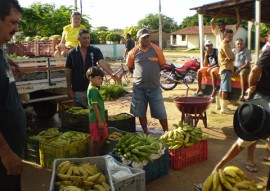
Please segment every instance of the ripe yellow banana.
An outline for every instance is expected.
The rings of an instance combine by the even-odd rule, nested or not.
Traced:
[[[63,165],[59,170],[58,173],[61,174],[65,174],[72,165],[69,161]]]
[[[65,161],[64,161],[58,164],[56,169],[57,171],[58,173],[62,167],[67,163],[69,163],[71,162],[67,160]]]
[[[90,182],[95,182],[99,177],[102,173],[97,173],[97,174],[87,177],[87,179],[86,180]]]
[[[224,171],[225,175],[227,175],[235,178],[236,176],[236,172],[234,170],[230,169],[225,169]]]
[[[112,190],[111,189],[110,186],[105,182],[101,182],[103,183],[101,185],[108,191]]]
[[[98,184],[95,184],[94,187],[96,191],[107,191],[107,189],[105,189],[102,185]]]
[[[223,169],[219,169],[218,172],[221,184],[222,183],[223,184],[226,180],[225,179],[225,175]]]

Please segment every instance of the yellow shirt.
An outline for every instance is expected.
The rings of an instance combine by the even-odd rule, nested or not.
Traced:
[[[80,26],[75,28],[72,28],[71,25],[66,25],[68,26],[63,27],[63,34],[65,34],[65,46],[69,48],[72,47],[77,47],[79,44],[78,39],[77,41],[79,30],[82,29],[86,28],[85,26],[80,24]]]

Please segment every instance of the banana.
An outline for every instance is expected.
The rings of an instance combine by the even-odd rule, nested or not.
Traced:
[[[101,174],[96,180],[97,183],[101,184],[105,182],[106,182],[106,176],[103,174]]]
[[[255,186],[255,181],[253,180],[245,180],[240,182],[239,182],[235,184],[235,187],[242,189],[246,189],[250,186],[256,187]]]
[[[67,172],[71,165],[71,164],[69,161],[63,165],[62,168],[59,169],[58,173],[61,174],[65,174]]]
[[[78,170],[80,173],[80,175],[84,176],[88,176],[89,175],[85,169],[80,165],[79,167],[78,165]]]
[[[90,182],[95,182],[99,177],[102,173],[97,173],[97,174],[87,177],[87,179],[86,180]]]
[[[84,190],[78,187],[74,186],[66,186],[61,189],[59,190],[62,191],[84,191]]]
[[[112,190],[111,189],[110,186],[105,182],[101,182],[103,183],[101,185],[108,191]]]
[[[234,170],[230,169],[225,169],[224,172],[226,175],[230,176],[235,178],[236,176],[236,172]]]
[[[94,187],[96,191],[107,191],[103,186],[99,184],[95,184]]]
[[[73,174],[73,170],[75,166],[71,165],[67,171],[66,174],[70,176]]]
[[[224,187],[230,191],[234,190],[233,189],[233,185],[232,187],[231,183],[229,183],[229,182],[225,180],[223,183],[222,183]]]
[[[257,191],[257,187],[255,186],[250,186],[249,185],[248,190],[253,191]]]
[[[73,166],[73,175],[80,176],[80,174],[79,170],[77,166]]]
[[[236,184],[237,182],[236,178],[229,176],[226,175],[225,177],[226,181],[230,182],[232,185]]]
[[[216,190],[217,190],[218,186],[220,183],[219,175],[218,172],[215,172],[213,176],[213,189]]]
[[[56,170],[57,170],[58,173],[62,167],[67,163],[69,163],[71,162],[67,160],[65,161],[64,161],[59,164],[58,165]]]
[[[85,169],[87,172],[88,173],[91,175],[92,175],[96,174],[100,172],[100,170],[96,167],[95,166],[88,163],[85,163],[81,165],[85,168]]]
[[[243,177],[246,179],[246,176],[244,172],[239,168],[235,166],[227,166],[223,169],[226,170],[230,169],[234,171],[235,171],[235,172],[238,176]]]
[[[203,186],[202,191],[210,191],[211,188],[213,183],[213,178],[214,174],[210,174],[206,179],[203,184]]]
[[[222,182],[222,185],[225,181],[226,183],[224,171],[221,169],[219,169],[218,172],[221,184]]]

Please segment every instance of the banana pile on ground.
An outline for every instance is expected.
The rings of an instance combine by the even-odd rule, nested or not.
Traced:
[[[50,144],[58,146],[62,146],[70,144],[74,142],[82,141],[83,140],[87,137],[89,137],[89,134],[73,131],[68,131],[63,133],[57,138],[58,139],[53,140]]]
[[[106,182],[106,176],[95,166],[89,163],[85,163],[81,164],[73,163],[67,160],[62,162],[56,167],[56,180],[55,184],[56,188],[56,191],[106,191],[110,191],[111,190],[110,186]]]
[[[90,111],[89,109],[85,109],[81,107],[75,106],[71,107],[66,111],[69,113],[76,115],[88,115]]]
[[[50,141],[54,140],[62,134],[62,132],[60,132],[58,128],[50,128],[44,131],[41,131],[38,135],[30,136],[29,139],[32,140],[38,141],[41,142],[52,142]]]
[[[123,136],[124,135],[120,132],[115,132],[117,131],[110,133],[108,137],[109,140],[115,141],[119,141]]]
[[[254,180],[248,180],[244,172],[239,168],[235,166],[227,166],[223,169],[220,169],[216,172],[208,176],[203,184],[203,186],[202,191],[262,191],[264,187],[260,185],[256,185]]]
[[[160,139],[152,136],[151,135],[126,133],[117,143],[114,149],[113,150],[116,155],[122,158],[123,161],[126,160],[125,164],[132,163],[133,163],[132,166],[142,167],[148,163],[149,162],[154,162],[154,160],[158,158],[164,154],[165,149]]]
[[[205,134],[204,136],[201,128],[198,128],[190,126],[186,124],[178,124],[180,125],[174,124],[174,129],[167,131],[159,138],[164,141],[167,147],[171,150],[173,150],[186,147],[191,146],[203,140],[205,140],[208,138]]]

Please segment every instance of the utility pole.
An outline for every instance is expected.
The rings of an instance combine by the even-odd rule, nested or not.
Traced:
[[[77,4],[77,0],[74,0],[74,8],[76,12],[78,9]]]
[[[162,25],[161,10],[161,0],[159,0],[159,45],[162,50]]]
[[[80,12],[82,16],[82,0],[80,0],[80,8],[81,12]]]

